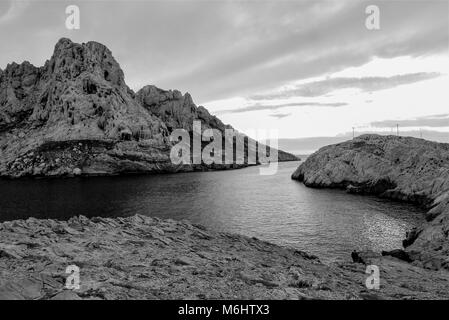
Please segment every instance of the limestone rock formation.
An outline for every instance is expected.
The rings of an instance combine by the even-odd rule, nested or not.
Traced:
[[[55,176],[81,174],[115,174],[133,172],[173,171],[202,169],[204,165],[198,167],[173,165],[168,157],[172,144],[169,139],[169,133],[175,128],[189,128],[193,119],[200,119],[206,127],[222,129],[226,127],[218,118],[211,116],[205,108],[195,106],[189,94],[182,95],[179,91],[164,91],[151,86],[144,87],[137,95],[126,85],[123,72],[108,48],[97,42],[78,44],[64,38],[56,44],[52,57],[41,67],[36,67],[28,62],[9,64],[5,70],[0,70],[0,176],[12,177],[29,176]]]
[[[138,100],[143,106],[162,120],[170,131],[174,129],[181,128],[192,132],[192,125],[194,120],[200,120],[205,128],[217,129],[223,131],[227,128],[232,128],[231,126],[227,126],[219,119],[215,116],[211,115],[208,110],[201,106],[197,107],[194,103],[190,93],[183,94],[177,90],[164,90],[152,85],[148,85],[139,90],[136,95]]]
[[[183,94],[177,90],[164,90],[152,85],[148,85],[137,92],[136,97],[139,102],[148,110],[159,117],[166,125],[169,132],[175,129],[181,128],[191,132],[193,131],[193,121],[201,121],[202,129],[218,129],[222,134],[223,138],[226,129],[230,129],[234,130],[231,125],[226,125],[218,118],[210,114],[208,110],[202,106],[198,106],[194,103],[189,93]],[[247,153],[249,147],[254,154],[257,154],[257,142],[236,131],[235,132],[238,140],[245,145],[245,153]],[[297,157],[281,150],[277,150],[278,158],[279,161],[294,161],[299,160]],[[248,139],[253,142],[248,144]],[[225,142],[223,139],[223,145]]]
[[[123,72],[109,50],[100,43],[75,44],[68,39],[62,39],[56,44],[52,58],[42,67],[38,68],[26,62],[19,65],[14,63],[7,66],[0,78],[0,148],[2,156],[0,162],[0,176],[53,175],[71,175],[76,168],[85,173],[117,173],[124,171],[152,170],[159,163],[169,162],[167,156],[157,150],[168,146],[168,132],[164,124],[159,118],[143,109],[135,99],[132,91],[125,85]],[[150,147],[147,157],[136,141],[131,138],[140,131],[146,131]],[[151,162],[145,162],[145,157],[151,158]]]
[[[449,268],[449,144],[438,143],[409,137],[370,135],[363,135],[352,140],[338,144],[324,147],[312,155],[293,173],[292,178],[303,182],[308,187],[346,188],[348,192],[366,194],[374,194],[382,197],[414,203],[429,209],[427,216],[429,223],[415,230],[410,230],[404,243],[408,256],[418,264],[431,269]]]

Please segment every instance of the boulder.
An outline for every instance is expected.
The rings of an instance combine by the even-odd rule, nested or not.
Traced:
[[[408,262],[412,262],[412,260],[410,257],[409,253],[401,249],[394,249],[396,250],[386,251],[382,251],[382,256],[389,256]]]
[[[382,256],[378,253],[373,251],[368,250],[362,251],[358,251],[354,250],[351,254],[351,257],[354,263],[369,264],[376,259],[378,259]]]

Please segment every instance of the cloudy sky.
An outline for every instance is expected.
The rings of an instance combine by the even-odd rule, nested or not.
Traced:
[[[66,36],[77,42],[98,41],[108,46],[124,70],[127,84],[135,91],[149,83],[165,89],[174,88],[191,93],[196,103],[205,106],[224,121],[243,131],[250,129],[277,129],[280,137],[294,141],[311,141],[309,137],[341,137],[363,132],[390,132],[398,123],[402,134],[424,134],[426,138],[449,137],[449,1],[408,0],[384,1],[314,1],[310,0],[274,1],[203,1],[15,1],[0,0],[0,69],[10,62],[27,60],[40,66],[49,58],[58,39]],[[79,30],[67,30],[65,8],[71,4],[79,5],[82,23]],[[369,30],[364,23],[369,15],[365,11],[370,4],[379,7],[379,30]],[[300,146],[294,150],[306,150]]]

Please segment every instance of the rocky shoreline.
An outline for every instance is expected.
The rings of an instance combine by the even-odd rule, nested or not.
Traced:
[[[227,233],[214,232],[201,226],[182,221],[165,220],[138,215],[124,218],[87,218],[80,216],[66,221],[27,219],[0,223],[0,299],[331,299],[449,299],[449,273],[430,271],[416,267],[392,257],[373,256],[365,261],[380,266],[381,285],[379,290],[368,290],[365,285],[366,277],[366,266],[362,263],[323,264],[319,259],[304,252],[279,246],[253,238]],[[64,287],[68,276],[65,272],[69,265],[80,267],[80,289],[70,290]]]
[[[346,142],[324,147],[312,155],[293,173],[292,178],[301,181],[308,187],[323,188],[342,188],[351,193],[366,194],[371,194],[386,198],[413,203],[427,209],[426,218],[428,222],[422,226],[408,232],[404,241],[405,250],[400,254],[415,265],[429,269],[436,270],[442,269],[449,270],[449,144],[439,143],[409,137],[370,135],[363,135]]]

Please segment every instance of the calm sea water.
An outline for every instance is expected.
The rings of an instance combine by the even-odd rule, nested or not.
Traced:
[[[207,226],[213,229],[243,234],[304,250],[326,259],[348,258],[353,249],[385,250],[399,248],[407,230],[423,222],[423,211],[410,205],[364,196],[352,195],[339,190],[311,189],[289,177],[299,164],[298,162],[279,163],[278,174],[270,176],[260,176],[258,166],[238,170],[141,176],[82,178],[77,179],[0,181],[0,220],[24,219],[28,217],[66,219],[76,215],[113,217],[140,214],[165,218],[184,219]]]

